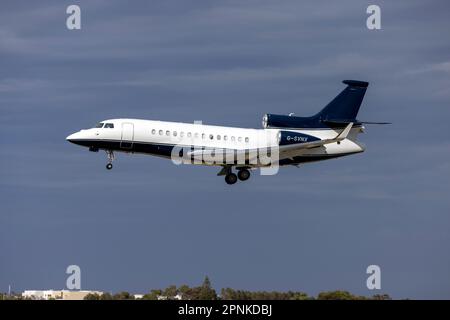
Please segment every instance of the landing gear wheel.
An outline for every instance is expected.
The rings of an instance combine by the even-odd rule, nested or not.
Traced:
[[[230,173],[226,175],[225,178],[226,183],[230,185],[235,184],[237,182],[237,178],[236,174],[232,173]]]
[[[250,171],[246,169],[242,169],[238,171],[238,176],[239,180],[244,181],[248,180],[250,176]]]
[[[108,164],[106,166],[107,169],[110,170],[113,168],[112,162],[114,161],[115,157],[114,152],[111,150],[105,150],[108,158]]]

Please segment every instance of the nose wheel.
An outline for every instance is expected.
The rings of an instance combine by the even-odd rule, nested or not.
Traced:
[[[113,167],[112,162],[113,162],[115,158],[114,154],[112,150],[106,150],[106,152],[108,159],[108,164],[106,165],[106,169],[109,170],[111,170]]]

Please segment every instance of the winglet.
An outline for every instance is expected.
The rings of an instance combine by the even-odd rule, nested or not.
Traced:
[[[345,140],[350,131],[353,125],[353,122],[350,122],[341,133],[336,136],[335,140],[340,141]]]

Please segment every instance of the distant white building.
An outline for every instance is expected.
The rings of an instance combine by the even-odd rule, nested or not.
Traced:
[[[58,299],[62,299],[61,290],[26,290],[22,293],[22,297],[24,298],[36,300],[41,300]]]
[[[181,294],[179,294],[175,295],[172,299],[173,300],[182,300],[183,298]],[[168,297],[166,296],[160,295],[156,297],[158,298],[156,299],[161,300],[168,300]]]
[[[22,297],[27,299],[40,300],[83,300],[86,295],[90,294],[95,294],[102,295],[104,292],[96,291],[79,291],[57,290],[26,290],[22,293]]]

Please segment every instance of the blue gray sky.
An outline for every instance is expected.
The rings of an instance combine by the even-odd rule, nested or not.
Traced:
[[[0,291],[32,289],[64,288],[67,265],[76,264],[82,268],[82,289],[141,292],[174,284],[198,285],[207,274],[216,288],[227,287],[251,290],[298,290],[314,294],[326,290],[344,289],[363,296],[381,292],[366,289],[366,266],[376,264],[382,268],[382,291],[398,298],[450,298],[450,204],[449,195],[450,41],[447,35],[450,25],[448,1],[177,1],[2,1],[0,13]],[[66,135],[104,119],[120,117],[183,121],[259,128],[264,113],[310,115],[318,111],[343,89],[342,79],[357,79],[371,82],[358,118],[369,121],[391,121],[393,126],[370,126],[361,138],[368,150],[360,155],[283,170],[276,176],[253,176],[250,181],[230,187],[217,174],[217,168],[173,165],[170,161],[139,155],[119,155],[112,172],[105,170],[106,157],[65,142]],[[366,7],[377,3],[382,9],[382,30],[372,32],[366,28]],[[82,11],[82,30],[66,30],[66,6],[78,3]]]

